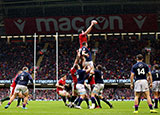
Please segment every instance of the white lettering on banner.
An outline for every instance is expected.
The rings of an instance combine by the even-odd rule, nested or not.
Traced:
[[[72,30],[72,29],[76,31],[80,28],[84,29],[85,27],[80,24],[85,22],[85,26],[88,27],[90,25],[90,21],[94,19],[96,17],[89,17],[84,20],[84,19],[80,17],[76,17],[72,19],[66,17],[64,18],[60,18],[57,20],[53,18],[47,18],[49,19],[41,18],[37,18],[36,21],[37,31],[40,32],[44,31],[43,29],[42,31],[42,25],[44,24],[46,30],[45,30],[46,32],[50,32],[51,30],[51,28],[54,28],[54,31],[68,31]],[[98,30],[104,30],[108,28],[109,29],[114,31],[116,24],[119,30],[123,30],[123,22],[121,17],[119,16],[109,16],[109,18],[108,19],[104,17],[101,16],[96,18],[97,19],[99,23],[94,27]],[[103,26],[102,27],[99,25],[100,23],[101,25],[103,22]],[[51,27],[51,22],[54,26],[54,27]]]
[[[146,16],[144,17],[143,17],[140,15],[136,17],[133,17],[134,20],[139,28],[140,29],[141,29],[143,25],[145,20],[146,20]]]
[[[59,22],[64,22],[59,25],[59,29],[62,31],[67,31],[71,30],[71,28],[70,24],[71,26],[69,18],[61,18],[60,17]]]
[[[56,31],[60,30],[58,28],[58,24],[56,20],[57,19],[51,18],[46,19],[40,18],[41,19],[37,18],[36,20],[36,24],[37,26],[38,32],[42,32],[41,24],[44,23],[45,24],[45,28],[47,32],[50,32],[50,23],[52,22],[54,25],[54,30]]]
[[[113,30],[114,30],[114,22],[117,21],[118,21],[118,25],[120,30],[124,29],[123,28],[123,25],[121,17],[117,16],[111,16],[109,17],[110,25],[110,29]]]
[[[16,20],[18,21],[14,21],[15,24],[20,31],[22,34],[23,32],[25,23],[27,22],[20,19]]]
[[[77,31],[79,28],[85,29],[84,28],[84,26],[78,25],[78,28],[76,24],[77,22],[81,22],[84,23],[84,19],[83,19],[80,17],[76,17],[72,19],[72,28]]]

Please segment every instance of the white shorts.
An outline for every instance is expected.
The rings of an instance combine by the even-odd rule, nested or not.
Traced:
[[[57,93],[60,95],[66,95],[68,92],[65,90],[61,90]]]
[[[28,90],[27,86],[21,85],[16,85],[15,92],[15,93],[19,93],[22,92],[22,94],[23,94],[28,92]]]
[[[96,94],[97,94],[101,95],[103,91],[104,87],[104,84],[95,84],[95,87],[94,87],[92,92]]]
[[[85,63],[85,67],[86,66],[94,67],[93,62],[94,61],[85,61],[84,65]]]
[[[134,85],[134,91],[137,92],[144,92],[149,91],[148,83],[147,80],[143,79],[144,80],[137,80]]]
[[[155,92],[160,92],[160,81],[154,81],[153,84],[152,91]]]
[[[86,90],[84,86],[84,84],[77,84],[76,87],[77,90],[79,95],[85,95],[86,94]]]

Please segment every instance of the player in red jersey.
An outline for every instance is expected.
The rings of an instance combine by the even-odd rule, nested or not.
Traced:
[[[62,75],[63,77],[58,81],[56,85],[57,89],[57,92],[59,96],[61,96],[65,104],[65,106],[69,106],[68,105],[66,102],[66,96],[68,99],[70,103],[70,94],[65,90],[66,82],[66,78],[67,76],[66,75]]]
[[[14,93],[14,92],[16,85],[15,81],[17,77],[21,72],[22,74],[22,71],[18,71],[18,72],[13,80],[13,81],[10,87],[10,95],[0,100],[0,104],[2,104],[4,101],[9,100],[10,100],[10,99]],[[18,101],[17,108],[19,106],[20,100],[22,98],[19,98]],[[22,94],[19,94],[19,96],[22,97]]]
[[[87,34],[90,33],[90,32],[95,24],[99,24],[98,23],[96,20],[92,20],[91,23],[91,24],[86,31],[83,31],[83,29],[79,29],[78,31],[79,35],[79,38],[80,48],[82,48],[82,44],[83,42],[87,42]]]

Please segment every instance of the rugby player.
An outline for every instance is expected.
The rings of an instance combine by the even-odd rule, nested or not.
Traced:
[[[67,76],[66,75],[62,75],[62,78],[57,82],[56,86],[57,88],[57,92],[59,96],[61,96],[65,105],[65,106],[69,106],[66,102],[66,98],[67,96],[69,103],[71,101],[70,98],[70,94],[65,90],[66,82],[66,78]]]
[[[155,110],[153,110],[152,104],[150,96],[149,88],[147,80],[147,75],[148,75],[150,82],[150,87],[152,87],[152,76],[148,66],[146,66],[148,65],[142,62],[143,60],[143,55],[140,54],[136,56],[137,63],[133,65],[133,66],[131,70],[131,78],[130,76],[131,84],[131,89],[133,89],[133,79],[135,78],[134,90],[135,94],[135,111],[132,113],[138,113],[138,98],[140,97],[141,93],[145,93],[147,99],[148,105],[150,109],[150,112],[153,113],[157,113],[157,111]]]
[[[14,78],[12,83],[10,87],[10,95],[0,100],[0,104],[2,104],[4,101],[9,100],[10,100],[10,99],[14,93],[16,85],[15,81],[17,77],[21,72],[22,74],[22,71],[18,71],[18,72]],[[19,96],[17,106],[18,108],[20,103],[21,98]],[[22,100],[23,102],[23,97]]]
[[[16,85],[14,94],[13,94],[8,103],[5,107],[6,110],[10,105],[12,102],[21,91],[24,97],[24,100],[23,107],[21,108],[26,109],[27,109],[26,106],[28,99],[29,93],[28,95],[29,92],[27,87],[28,81],[32,81],[31,82],[33,85],[33,80],[30,74],[29,75],[29,71],[27,67],[23,67],[22,70],[23,72],[18,75],[15,81]]]
[[[95,84],[96,82],[95,86],[92,91],[91,96],[92,97],[96,97],[98,103],[100,108],[102,108],[100,102],[100,100],[98,99],[100,99],[106,103],[108,106],[109,104],[110,109],[111,108],[113,107],[111,103],[106,100],[102,95],[104,87],[103,77],[102,66],[101,65],[97,65],[96,70],[90,72],[93,74],[94,74],[95,78]],[[96,107],[94,102],[93,104],[92,102],[92,107],[91,105],[90,109],[94,109]]]
[[[82,102],[86,96],[86,90],[84,85],[84,81],[87,79],[88,75],[87,75],[91,70],[91,68],[90,67],[82,69],[81,70],[78,64],[74,65],[76,66],[77,69],[78,67],[77,74],[77,79],[78,81],[76,87],[78,92],[80,96],[79,100],[78,101],[78,106],[75,106],[75,108],[80,109],[82,108],[80,106]],[[90,99],[93,100],[95,103],[95,99]]]
[[[153,86],[152,90],[154,94],[154,108],[158,108],[158,99],[160,96],[160,72],[159,67],[156,63],[153,67],[153,71],[151,72],[153,81]]]
[[[89,49],[88,50],[88,46],[87,42],[83,42],[82,44],[83,46],[81,50],[80,55],[85,57],[85,61],[83,65],[83,67],[88,66],[90,66],[93,71],[94,67],[92,59],[92,55]]]
[[[80,48],[82,48],[82,43],[85,42],[87,43],[87,34],[91,32],[92,29],[95,24],[99,24],[98,23],[96,20],[92,20],[91,23],[91,25],[87,28],[86,32],[85,30],[84,32],[82,28],[78,29],[79,37]]]

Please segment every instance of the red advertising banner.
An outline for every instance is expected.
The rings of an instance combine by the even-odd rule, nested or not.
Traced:
[[[106,15],[86,16],[75,16],[59,17],[61,16],[55,17],[44,17],[24,18],[5,19],[5,25],[6,33],[10,35],[33,34],[33,33],[42,34],[55,34],[55,32],[64,33],[77,33],[78,28],[82,28],[86,29],[90,24],[90,21],[94,19],[95,19],[99,22],[98,23],[94,28],[92,32],[95,33],[99,33],[104,32],[102,33],[113,32],[142,32],[157,31],[158,27],[157,26],[157,15],[155,14],[130,14],[126,15]]]

